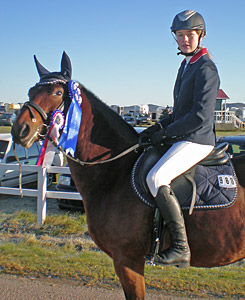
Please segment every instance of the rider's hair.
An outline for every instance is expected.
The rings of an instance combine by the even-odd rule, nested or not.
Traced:
[[[196,30],[196,31],[199,36],[199,44],[197,48],[199,50],[203,48],[204,48],[204,47],[200,45],[200,42],[203,37],[204,39],[205,33],[203,30]],[[209,52],[207,52],[208,57],[211,59],[212,59],[212,58]]]

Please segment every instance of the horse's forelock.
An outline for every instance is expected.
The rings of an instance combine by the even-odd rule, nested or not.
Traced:
[[[50,94],[52,90],[53,87],[50,85],[36,85],[32,87],[31,87],[28,92],[28,97],[31,99],[35,98],[37,95],[41,93],[45,90],[46,93]]]
[[[39,94],[45,91],[46,93],[50,95],[55,85],[51,84],[44,85],[37,84],[35,85],[29,89],[28,94],[28,96],[30,100],[33,99]],[[64,97],[70,96],[68,94],[68,88],[66,84],[62,84],[62,85],[64,89]]]

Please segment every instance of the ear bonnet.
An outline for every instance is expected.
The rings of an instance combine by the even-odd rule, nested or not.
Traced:
[[[64,50],[61,61],[61,71],[59,72],[50,72],[40,64],[40,63],[34,54],[34,59],[36,66],[38,72],[40,77],[40,80],[38,84],[42,85],[51,84],[61,83],[65,84],[71,80],[72,70],[71,62],[69,57],[68,56]]]

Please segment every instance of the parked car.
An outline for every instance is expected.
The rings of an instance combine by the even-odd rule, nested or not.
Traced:
[[[132,126],[136,126],[136,122],[134,117],[130,116],[123,116],[123,118],[126,122]]]
[[[12,126],[15,119],[16,119],[16,115],[12,113],[2,113],[4,114],[0,115],[0,126]]]
[[[2,133],[0,136],[0,163],[10,164],[18,164],[17,160],[16,160],[13,147],[13,143],[11,134],[7,133]],[[35,142],[30,148],[24,148],[16,144],[15,147],[18,158],[23,165],[35,165],[40,151],[41,145],[39,142]],[[9,170],[0,168],[0,185],[7,187],[14,187],[19,185],[19,171],[15,170]],[[22,171],[22,184],[27,184],[37,182],[37,172],[32,172]],[[53,165],[58,166],[63,166],[63,154],[57,150],[54,158]],[[55,174],[49,174],[48,179],[48,185],[51,185]]]
[[[70,174],[61,174],[58,180],[58,182],[55,188],[56,188],[57,191],[70,192],[77,192],[77,190],[73,181]],[[57,199],[59,207],[62,209],[67,209],[77,211],[84,212],[84,209],[83,202],[78,200],[61,199]]]
[[[136,124],[139,125],[150,125],[151,123],[151,117],[147,114],[141,114],[137,116],[136,119]]]
[[[233,157],[240,155],[245,154],[245,135],[240,135],[242,136],[227,136],[217,137],[217,143],[219,143],[228,142],[229,144],[227,151]]]

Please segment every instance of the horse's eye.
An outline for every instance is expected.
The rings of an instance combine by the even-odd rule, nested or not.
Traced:
[[[55,92],[55,95],[58,96],[62,96],[63,95],[62,91],[59,90]]]

